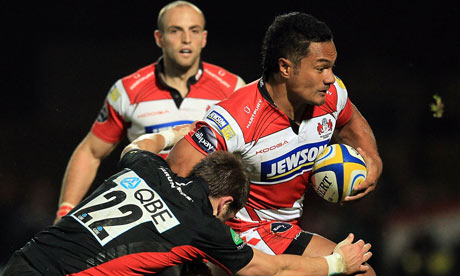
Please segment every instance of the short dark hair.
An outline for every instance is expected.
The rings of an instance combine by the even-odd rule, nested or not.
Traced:
[[[229,207],[230,211],[238,212],[242,208],[248,199],[249,191],[249,177],[244,165],[241,157],[231,153],[223,151],[215,151],[202,160],[194,166],[191,172],[191,175],[200,177],[206,182],[208,183],[210,192],[209,196],[216,198],[229,195],[233,197],[233,201]]]
[[[262,66],[265,74],[275,73],[279,71],[278,62],[279,58],[286,58],[292,61],[296,67],[300,62],[303,57],[307,56],[309,47],[311,42],[323,42],[332,41],[332,33],[329,27],[323,22],[308,14],[296,12],[289,13],[277,16],[273,22],[269,27],[265,35],[262,48]]]

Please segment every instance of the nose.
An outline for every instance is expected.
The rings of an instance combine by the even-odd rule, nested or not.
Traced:
[[[333,84],[335,81],[335,77],[332,71],[333,70],[328,70],[326,77],[325,75],[324,83],[328,85]]]
[[[182,38],[182,42],[185,44],[189,44],[191,40],[191,36],[190,32],[186,31],[184,33],[183,31]]]

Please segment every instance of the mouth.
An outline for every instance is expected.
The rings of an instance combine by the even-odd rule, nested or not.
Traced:
[[[329,87],[324,88],[326,89],[320,90],[318,91],[321,93],[322,93],[326,94],[329,88]]]
[[[192,53],[191,49],[182,49],[178,52],[181,54],[191,54]]]

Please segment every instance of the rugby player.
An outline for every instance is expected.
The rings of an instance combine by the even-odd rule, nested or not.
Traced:
[[[368,175],[362,183],[355,187],[357,194],[345,200],[355,200],[363,197],[374,189],[383,167],[374,135],[368,123],[348,97],[348,93],[343,82],[332,71],[337,55],[330,28],[324,23],[305,13],[294,12],[277,16],[266,32],[263,45],[263,74],[261,78],[240,89],[210,109],[202,121],[197,124],[194,131],[178,142],[168,156],[167,160],[173,171],[181,175],[187,175],[193,166],[207,155],[219,150],[240,153],[246,161],[255,168],[251,173],[251,187],[248,202],[228,223],[248,244],[268,254],[277,255],[286,253],[312,257],[330,254],[337,244],[324,237],[302,230],[298,220],[302,215],[305,191],[310,184],[309,177],[315,158],[332,140],[349,145],[357,149],[364,158],[368,169]],[[372,268],[365,275],[376,275]]]
[[[124,149],[120,163],[121,171],[109,178],[58,222],[35,235],[24,247],[14,253],[7,264],[3,275],[7,276],[108,275],[149,275],[158,273],[171,266],[199,259],[206,259],[216,264],[229,274],[248,275],[333,275],[337,273],[351,274],[368,270],[368,266],[362,264],[371,257],[370,244],[365,244],[362,240],[352,243],[354,238],[351,233],[329,256],[312,258],[290,255],[275,256],[266,254],[249,246],[229,227],[222,222],[232,217],[244,204],[249,194],[249,178],[240,159],[231,153],[219,151],[209,155],[196,164],[187,178],[180,177],[173,173],[166,162],[157,153],[173,144],[189,130],[189,126],[180,126],[155,134],[145,134]]]
[[[201,119],[209,106],[227,97],[236,89],[244,85],[244,81],[238,76],[218,66],[201,61],[200,55],[207,42],[207,34],[204,15],[198,7],[186,1],[175,1],[162,8],[157,19],[157,29],[154,33],[156,43],[162,50],[162,55],[155,63],[145,66],[132,74],[118,80],[110,89],[101,110],[88,134],[75,149],[65,171],[59,201],[59,206],[56,216],[56,222],[77,204],[88,191],[96,175],[102,159],[109,155],[126,135],[130,141],[145,133],[154,133],[167,128]],[[161,156],[166,155],[166,150]]]

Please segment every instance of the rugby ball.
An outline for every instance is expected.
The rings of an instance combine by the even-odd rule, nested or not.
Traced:
[[[364,160],[357,150],[350,146],[343,144],[334,144],[326,147],[322,153],[318,155],[314,163],[311,174],[311,181],[315,191],[319,196],[328,201],[335,203],[341,202],[346,197],[354,194],[353,187],[364,181],[367,175],[367,168]]]

